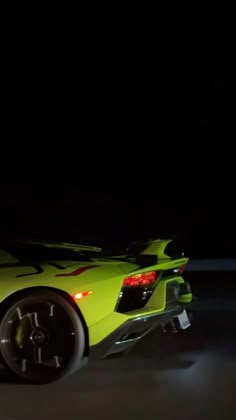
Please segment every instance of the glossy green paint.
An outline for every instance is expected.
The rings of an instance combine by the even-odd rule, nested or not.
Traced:
[[[115,329],[119,327],[128,320],[145,316],[154,315],[158,313],[165,311],[166,305],[166,287],[168,283],[174,281],[180,283],[184,283],[184,279],[181,277],[174,277],[167,280],[160,280],[156,287],[154,292],[149,300],[147,304],[144,308],[124,314],[113,312],[111,313],[101,320],[90,326],[89,332],[90,338],[90,345],[94,345],[97,344],[108,335],[112,333]],[[187,303],[191,303],[192,299],[192,294],[188,293],[188,299],[183,302]],[[182,304],[182,295],[178,301]]]
[[[84,298],[79,304],[81,310],[87,323],[88,327],[93,323],[101,319],[108,313],[113,311],[116,303],[123,280],[125,276],[118,264],[104,264],[86,271],[78,276],[64,277],[56,277],[56,274],[61,274],[61,270],[55,268],[48,265],[41,264],[44,271],[42,274],[16,278],[16,275],[28,274],[33,267],[2,268],[1,273],[0,302],[19,290],[35,287],[48,287],[62,290],[70,296],[74,296],[77,293],[81,292],[92,291],[92,294]],[[62,272],[65,274],[82,267],[97,264],[99,264],[98,261],[81,263],[75,262],[67,263],[72,265]]]
[[[165,311],[166,303],[166,286],[169,282],[174,280],[183,283],[184,279],[179,276],[175,276],[158,281],[157,285],[154,292],[145,307],[137,311],[133,311],[125,314],[120,314],[115,311],[116,304],[121,290],[123,281],[128,274],[152,271],[160,271],[181,266],[187,264],[189,258],[181,258],[177,260],[172,260],[164,254],[165,247],[169,241],[163,241],[157,240],[148,244],[146,249],[148,254],[151,253],[158,256],[158,264],[149,267],[141,268],[133,262],[127,262],[114,258],[99,258],[100,248],[93,249],[98,255],[89,262],[67,261],[53,261],[67,268],[63,269],[63,274],[67,274],[84,266],[96,266],[84,272],[77,276],[61,277],[56,276],[62,274],[62,270],[46,263],[40,265],[44,271],[40,274],[34,274],[23,277],[18,277],[35,271],[31,266],[15,266],[9,267],[0,266],[0,302],[20,291],[40,287],[46,287],[63,291],[71,297],[78,293],[91,291],[92,293],[77,303],[82,313],[88,328],[90,345],[97,344],[109,334],[129,319],[147,315],[151,315]],[[180,296],[180,301],[186,303],[190,303],[192,298],[191,294]],[[76,248],[76,245],[69,245]]]
[[[156,239],[158,240],[147,241],[145,244],[145,249],[139,253],[144,255],[146,254],[157,255],[159,259],[167,258],[171,259],[165,253],[166,246],[173,240],[169,240],[171,239],[166,240]]]

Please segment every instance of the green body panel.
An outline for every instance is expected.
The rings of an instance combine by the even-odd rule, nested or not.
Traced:
[[[136,318],[145,315],[151,315],[165,311],[166,303],[166,287],[167,283],[174,280],[180,283],[184,283],[184,279],[180,276],[174,276],[158,281],[154,291],[146,306],[142,309],[124,314],[115,312],[115,310],[124,279],[127,275],[152,271],[159,271],[171,269],[187,264],[189,258],[181,258],[177,260],[172,260],[164,254],[165,246],[170,241],[154,241],[147,246],[147,254],[151,253],[157,255],[159,259],[156,265],[142,268],[134,262],[126,261],[118,258],[99,258],[100,248],[92,250],[98,254],[89,261],[54,261],[54,264],[60,264],[63,270],[47,263],[40,264],[43,272],[35,275],[35,269],[30,265],[26,266],[8,266],[0,265],[0,302],[4,302],[4,300],[16,293],[25,289],[40,287],[47,287],[61,290],[71,296],[79,293],[91,291],[92,293],[77,303],[86,323],[89,333],[89,344],[94,345],[98,343],[129,319]],[[72,272],[80,268],[94,266],[78,275],[59,277],[57,275],[64,275]],[[190,303],[192,299],[192,293],[180,296],[180,300],[184,303]],[[32,276],[28,274],[32,272]],[[16,277],[20,275],[24,277]]]
[[[12,294],[23,289],[34,287],[49,287],[65,291],[68,295],[72,296],[80,292],[92,291],[93,293],[78,303],[86,321],[88,327],[100,319],[106,316],[106,314],[114,310],[115,303],[118,297],[122,282],[124,279],[124,274],[118,265],[107,264],[93,268],[85,272],[78,276],[66,277],[56,277],[56,274],[61,274],[61,271],[51,266],[41,264],[44,271],[42,274],[29,276],[16,279],[16,275],[26,274],[34,270],[30,267],[4,268],[1,271],[0,301],[2,301]],[[94,265],[99,262],[94,262],[90,264],[86,263],[67,263],[67,265],[71,264],[69,268],[65,270],[65,274],[77,269],[85,266]]]
[[[144,308],[137,310],[124,314],[113,312],[108,315],[107,316],[90,327],[89,331],[90,339],[90,345],[94,345],[97,344],[108,335],[112,333],[115,329],[119,327],[124,323],[132,319],[144,316],[150,316],[158,313],[162,313],[166,307],[166,287],[168,282],[174,281],[179,283],[183,283],[184,281],[182,277],[173,277],[172,279],[166,280],[161,280],[155,289],[154,293],[152,295],[147,304]],[[188,294],[188,299],[186,299],[184,303],[191,303],[192,299],[192,294]],[[181,299],[179,301],[181,304]]]

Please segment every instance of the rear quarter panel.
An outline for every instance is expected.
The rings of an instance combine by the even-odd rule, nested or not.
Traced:
[[[35,274],[35,270],[32,266],[0,268],[0,301],[2,302],[8,297],[21,290],[37,287],[48,287],[61,290],[72,296],[80,292],[92,291],[92,294],[79,301],[78,305],[86,321],[88,327],[102,319],[114,310],[125,274],[119,265],[107,265],[94,267],[89,270],[84,272],[78,276],[63,276],[58,277],[62,272],[54,267],[47,265],[41,265],[43,272],[40,274]],[[67,274],[76,269],[89,264],[77,264],[72,265],[64,270],[63,274]]]

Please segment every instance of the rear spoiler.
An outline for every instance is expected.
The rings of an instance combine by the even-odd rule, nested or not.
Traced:
[[[152,239],[145,241],[137,242],[130,246],[127,250],[128,254],[133,254],[140,258],[141,257],[151,258],[156,257],[156,261],[159,259],[176,259],[183,258],[185,254],[184,253],[181,248],[180,245],[175,238],[168,238],[164,239],[160,238],[158,239]]]
[[[150,266],[158,264],[160,260],[173,260],[184,258],[184,252],[178,249],[179,247],[175,238],[159,238],[157,239],[149,239],[144,241],[134,242],[122,252],[115,256],[111,254],[110,250],[106,250],[100,247],[68,243],[64,242],[43,240],[18,240],[17,243],[25,243],[35,245],[40,245],[49,248],[54,248],[63,249],[80,253],[87,253],[91,255],[94,253],[95,255],[100,254],[99,257],[113,257],[126,260],[129,258],[133,258],[140,266]]]

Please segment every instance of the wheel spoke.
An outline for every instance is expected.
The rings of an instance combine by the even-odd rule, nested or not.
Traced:
[[[35,363],[42,364],[42,348],[40,347],[36,348],[34,350],[34,357]]]
[[[21,310],[18,306],[17,309],[16,309],[19,320],[22,320],[23,316],[22,315]]]
[[[33,328],[39,327],[38,314],[37,312],[32,312],[34,313],[28,313],[27,315],[30,321],[31,325],[32,329]]]
[[[27,365],[26,367],[27,361],[26,359],[22,359],[21,364],[21,370],[22,372],[26,372],[26,369]]]
[[[55,355],[54,357],[56,368],[59,368],[61,365],[59,361],[59,356]]]
[[[50,306],[50,311],[49,316],[53,317],[54,315],[54,311],[55,305],[53,304],[51,305]]]

